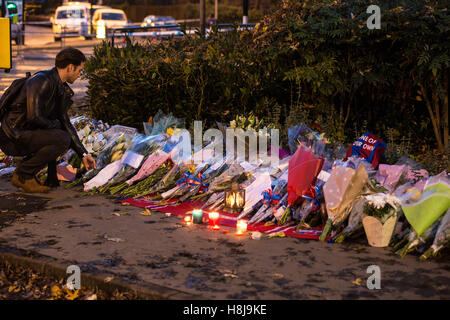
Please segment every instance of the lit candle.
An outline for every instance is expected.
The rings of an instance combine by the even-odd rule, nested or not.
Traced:
[[[247,222],[248,221],[240,219],[242,220],[238,220],[236,226],[237,230],[236,235],[243,235],[247,230]]]
[[[192,211],[193,221],[196,224],[201,224],[202,222],[203,210],[201,209],[195,209]]]
[[[184,220],[186,224],[187,226],[188,224],[188,226],[192,224],[192,221],[191,216],[185,216]]]
[[[239,194],[236,194],[236,204],[238,207],[242,207],[244,202],[244,201],[243,197]]]
[[[234,207],[235,202],[234,195],[230,195],[228,198],[228,206],[232,208],[233,207]]]
[[[213,228],[211,229],[218,230],[220,229],[218,225],[219,215],[219,213],[217,212],[210,212],[209,215],[209,226]]]

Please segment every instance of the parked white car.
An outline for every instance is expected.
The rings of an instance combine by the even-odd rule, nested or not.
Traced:
[[[93,32],[96,33],[97,27],[101,23],[108,29],[118,28],[125,27],[128,23],[127,17],[124,11],[119,9],[113,9],[100,9],[96,10],[93,16]]]
[[[71,36],[83,36],[89,39],[92,35],[91,28],[91,11],[94,16],[97,10],[106,9],[111,8],[107,6],[97,5],[92,5],[86,2],[70,2],[58,7],[51,19],[54,36],[55,41],[59,41],[63,35],[64,37]]]
[[[89,17],[89,4],[81,3],[71,4],[60,6],[56,9],[54,16],[51,19],[53,32],[55,41],[59,41],[62,36],[74,36],[87,35],[89,32],[89,26],[90,22]]]

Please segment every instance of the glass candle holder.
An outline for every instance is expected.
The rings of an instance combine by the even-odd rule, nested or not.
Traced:
[[[202,222],[203,210],[201,209],[195,209],[192,211],[193,221],[196,224],[201,224]]]
[[[192,224],[192,217],[190,216],[185,216],[184,220],[186,224],[187,226],[188,224],[188,226]]]
[[[237,221],[236,228],[236,235],[243,235],[247,230],[247,221],[241,219]]]
[[[210,212],[209,215],[209,226],[214,230],[219,230],[219,213],[217,212]]]

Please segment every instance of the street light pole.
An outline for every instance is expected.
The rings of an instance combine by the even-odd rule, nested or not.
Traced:
[[[206,27],[206,1],[204,0],[200,0],[200,22],[201,32],[204,36],[205,33]]]
[[[243,0],[243,24],[248,24],[248,0]]]
[[[92,19],[93,21],[92,12],[93,14],[92,7],[92,1],[94,0],[90,0],[90,10],[89,14],[90,28],[88,33],[89,35],[93,33],[93,24]]]
[[[215,13],[214,17],[217,24],[218,22],[218,2],[220,1],[216,0],[215,1]]]
[[[26,15],[25,6],[25,0],[22,0],[22,19],[21,32],[20,41],[22,45],[24,45],[25,33],[25,13]]]

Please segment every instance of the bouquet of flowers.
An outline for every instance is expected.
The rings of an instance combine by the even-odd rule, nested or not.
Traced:
[[[337,235],[333,240],[337,243],[341,243],[348,237],[354,234],[363,229],[362,220],[364,216],[364,205],[366,204],[366,200],[364,197],[360,197],[355,203],[350,213],[348,220],[347,226],[345,226],[341,233]]]
[[[400,207],[399,200],[394,196],[383,193],[377,193],[365,196],[366,202],[363,209],[365,216],[362,220],[369,244],[373,246],[380,247],[388,246],[390,242],[398,217],[397,212],[400,211]]]
[[[137,198],[148,194],[148,193],[152,188],[154,186],[173,168],[174,164],[169,159],[163,163],[153,172],[145,178],[134,184],[125,188],[120,191],[120,196],[125,197],[133,197]]]
[[[263,169],[260,171],[255,171],[254,175],[255,179],[250,185],[245,188],[245,204],[244,208],[242,212],[238,217],[238,220],[254,211],[255,205],[261,201],[262,204],[263,200],[263,195],[265,191],[271,188],[272,181],[269,172]]]
[[[377,218],[383,223],[387,221],[390,217],[396,214],[399,209],[399,202],[396,197],[389,194],[383,193],[378,193],[376,194],[368,195],[364,197],[366,201],[363,212],[368,216],[372,216]]]
[[[368,180],[368,176],[364,166],[361,165],[357,170],[340,166],[337,166],[332,172],[323,188],[327,211],[328,219],[321,236],[319,240],[324,241],[332,225],[337,226],[344,222],[350,213],[352,207],[358,196],[361,195],[362,191]]]
[[[275,181],[273,188],[264,191],[262,195],[263,195],[263,205],[253,216],[249,221],[249,223],[258,223],[266,219],[275,213],[279,207],[281,207],[284,201],[287,197],[287,178],[281,177]]]
[[[122,157],[125,151],[131,143],[131,137],[127,134],[121,133],[112,136],[109,138],[106,144],[98,154],[96,158],[96,169],[92,169],[84,173],[84,175],[66,186],[67,189],[74,187],[78,185],[86,182],[92,179],[101,172],[102,169],[104,168],[114,160],[116,161]],[[74,168],[79,167],[79,165],[73,164],[71,159],[70,163]],[[81,159],[75,155],[75,159],[81,164]]]
[[[140,166],[143,160],[160,147],[157,143],[157,136],[147,136],[139,134],[136,134],[132,141],[132,143],[121,159],[122,167],[118,173],[104,186],[99,191],[103,193],[110,192],[116,193],[128,186],[125,181],[133,175]]]
[[[323,157],[325,150],[326,145],[330,142],[326,138],[323,133],[321,134],[314,131],[304,124],[302,122],[300,125],[292,127],[288,129],[288,141],[291,154],[294,154],[299,146],[302,146],[311,149],[315,156]]]
[[[407,244],[400,249],[395,252],[402,257],[406,256],[409,253],[418,250],[418,246],[423,246],[432,241],[438,230],[442,217],[435,222],[424,232],[419,236],[416,231],[412,227],[407,237]]]
[[[92,191],[95,187],[95,192],[101,187],[106,184],[121,170],[123,166],[122,162],[122,158],[126,150],[131,144],[131,139],[125,134],[121,134],[119,139],[115,141],[110,145],[101,153],[97,159],[97,169],[91,171],[93,173],[87,172],[83,180],[93,175],[93,178],[88,181],[84,184],[84,191]]]
[[[450,243],[450,208],[443,217],[438,229],[434,240],[432,245],[426,252],[421,255],[420,260],[423,261],[427,259],[432,256],[437,256],[440,250],[441,250]]]

